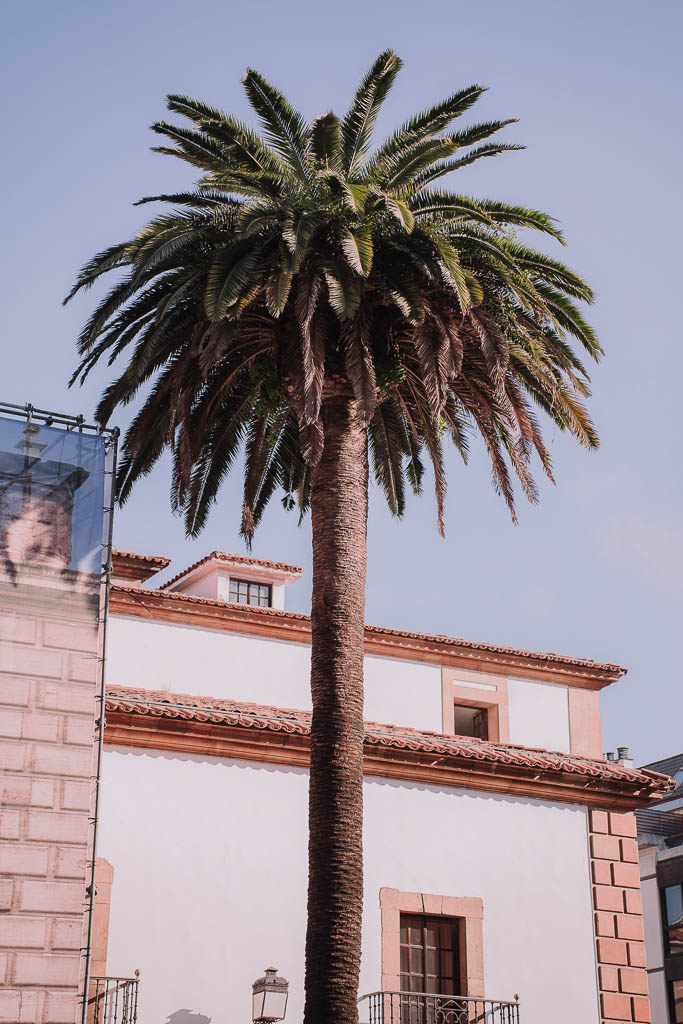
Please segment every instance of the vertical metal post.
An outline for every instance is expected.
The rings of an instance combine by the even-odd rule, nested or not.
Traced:
[[[87,1024],[88,994],[90,979],[94,909],[97,841],[99,818],[100,784],[104,739],[106,693],[105,688],[105,669],[109,598],[112,564],[113,529],[114,509],[116,494],[116,473],[119,431],[117,427],[112,433],[111,476],[111,485],[106,560],[103,566],[103,578],[104,594],[100,596],[100,614],[102,618],[102,642],[100,655],[99,678],[99,713],[96,723],[98,731],[94,795],[92,844],[92,856],[90,866],[90,874],[87,935],[86,941],[81,1022]]]

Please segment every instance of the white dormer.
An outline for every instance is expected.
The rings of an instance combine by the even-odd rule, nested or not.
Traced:
[[[256,607],[268,607],[282,610],[285,606],[285,588],[299,578],[303,571],[299,566],[219,552],[212,553],[172,578],[160,589],[212,599],[239,603]]]

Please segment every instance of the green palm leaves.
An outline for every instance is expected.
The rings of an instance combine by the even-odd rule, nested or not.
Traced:
[[[563,264],[526,243],[531,230],[563,241],[555,221],[543,212],[441,189],[434,184],[461,167],[520,146],[490,140],[513,122],[505,120],[452,128],[485,91],[473,84],[412,117],[373,151],[372,134],[382,105],[402,65],[397,55],[385,50],[367,72],[343,118],[328,111],[308,122],[275,87],[250,68],[242,81],[261,128],[260,134],[227,113],[182,95],[168,96],[168,108],[184,123],[158,122],[152,129],[165,140],[156,150],[185,160],[201,172],[194,191],[142,199],[167,203],[171,210],[149,221],[133,239],[105,250],[84,266],[68,299],[113,270],[120,277],[87,322],[78,341],[81,360],[73,379],[83,379],[100,359],[124,359],[123,371],[104,393],[96,415],[103,422],[147,385],[150,390],[126,435],[120,481],[122,500],[168,447],[173,454],[173,499],[191,533],[197,533],[240,451],[247,453],[242,529],[248,540],[271,496],[280,488],[285,506],[308,509],[311,471],[325,444],[319,411],[328,388],[350,388],[364,419],[375,477],[395,515],[402,514],[407,488],[420,492],[425,458],[433,465],[440,527],[445,491],[443,444],[449,438],[465,458],[471,431],[481,434],[491,459],[494,483],[514,512],[512,476],[532,501],[537,497],[530,467],[535,452],[546,474],[552,472],[533,407],[538,407],[589,449],[598,442],[581,400],[590,393],[587,373],[575,347],[596,360],[602,350],[576,302],[592,300],[590,288]]]

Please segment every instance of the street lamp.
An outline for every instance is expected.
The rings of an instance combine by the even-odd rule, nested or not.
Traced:
[[[285,1016],[288,996],[288,983],[286,979],[277,975],[277,968],[266,968],[264,977],[258,979],[253,985],[253,1008],[252,1017],[254,1024],[264,1024],[283,1020]]]

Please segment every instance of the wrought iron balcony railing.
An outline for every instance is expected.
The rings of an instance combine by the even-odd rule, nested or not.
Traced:
[[[380,991],[363,995],[359,1001],[360,1024],[519,1024],[519,1001],[499,1001],[473,997],[399,991],[395,992]]]
[[[136,1024],[137,1018],[139,971],[135,971],[135,976],[131,978],[109,977],[91,977],[90,982],[90,992],[88,1000],[88,1024]]]

